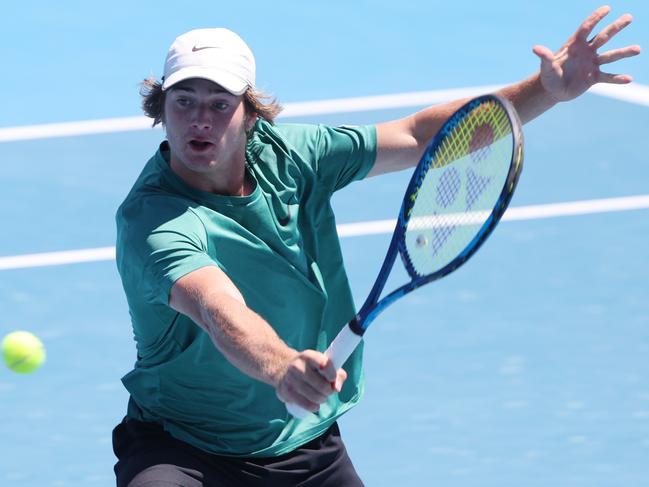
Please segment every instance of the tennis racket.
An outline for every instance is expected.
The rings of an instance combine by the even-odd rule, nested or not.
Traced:
[[[339,333],[325,352],[338,370],[354,350],[373,321],[385,308],[406,294],[423,285],[446,276],[461,266],[477,251],[494,229],[504,213],[514,192],[523,164],[523,138],[521,124],[513,107],[506,99],[493,95],[484,95],[471,100],[454,113],[444,124],[426,149],[414,172],[407,188],[389,248],[375,283],[359,312]],[[411,280],[379,300],[398,254]],[[287,404],[288,411],[296,418],[304,418],[310,412],[294,404]]]

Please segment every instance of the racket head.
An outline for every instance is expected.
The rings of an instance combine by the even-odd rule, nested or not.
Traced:
[[[514,108],[507,100],[495,95],[485,95],[473,99],[456,111],[445,123],[426,149],[414,172],[405,195],[394,236],[401,259],[412,280],[400,293],[405,293],[428,282],[441,278],[458,268],[477,251],[494,229],[508,206],[518,181],[523,165],[523,137],[520,120]]]

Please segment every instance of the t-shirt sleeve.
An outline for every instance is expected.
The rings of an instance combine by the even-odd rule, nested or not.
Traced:
[[[186,274],[202,267],[219,264],[207,252],[207,241],[205,229],[201,221],[195,213],[183,203],[170,198],[153,197],[143,200],[136,211],[126,211],[118,228],[118,268],[126,285],[136,286],[146,301],[153,304],[168,304],[170,290],[175,282]]]
[[[324,185],[332,192],[340,189],[354,181],[364,178],[369,172],[375,163],[377,150],[376,129],[374,125],[332,127],[324,125],[281,124],[274,127],[280,133],[290,157],[308,165],[315,174],[319,184]]]
[[[364,178],[369,172],[374,164],[376,157],[376,132],[374,126],[353,126],[331,127],[319,125],[316,140],[316,171],[321,182],[330,184],[334,191],[339,190],[354,181]]]

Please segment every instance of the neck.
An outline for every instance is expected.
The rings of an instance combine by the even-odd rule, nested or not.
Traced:
[[[246,196],[252,193],[255,187],[254,181],[246,171],[245,156],[245,151],[240,157],[236,158],[234,163],[224,164],[220,163],[216,163],[209,167],[198,170],[194,170],[186,164],[182,163],[172,152],[170,155],[170,167],[174,173],[190,186],[201,191],[222,195],[231,196]]]

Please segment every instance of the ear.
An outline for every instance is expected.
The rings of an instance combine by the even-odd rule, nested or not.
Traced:
[[[250,140],[253,134],[253,129],[257,120],[257,116],[253,114],[246,115],[246,116],[244,124],[244,129],[247,141],[248,140]]]
[[[257,116],[254,114],[247,114],[245,120],[245,129],[246,133],[250,132],[253,128],[257,120]]]

